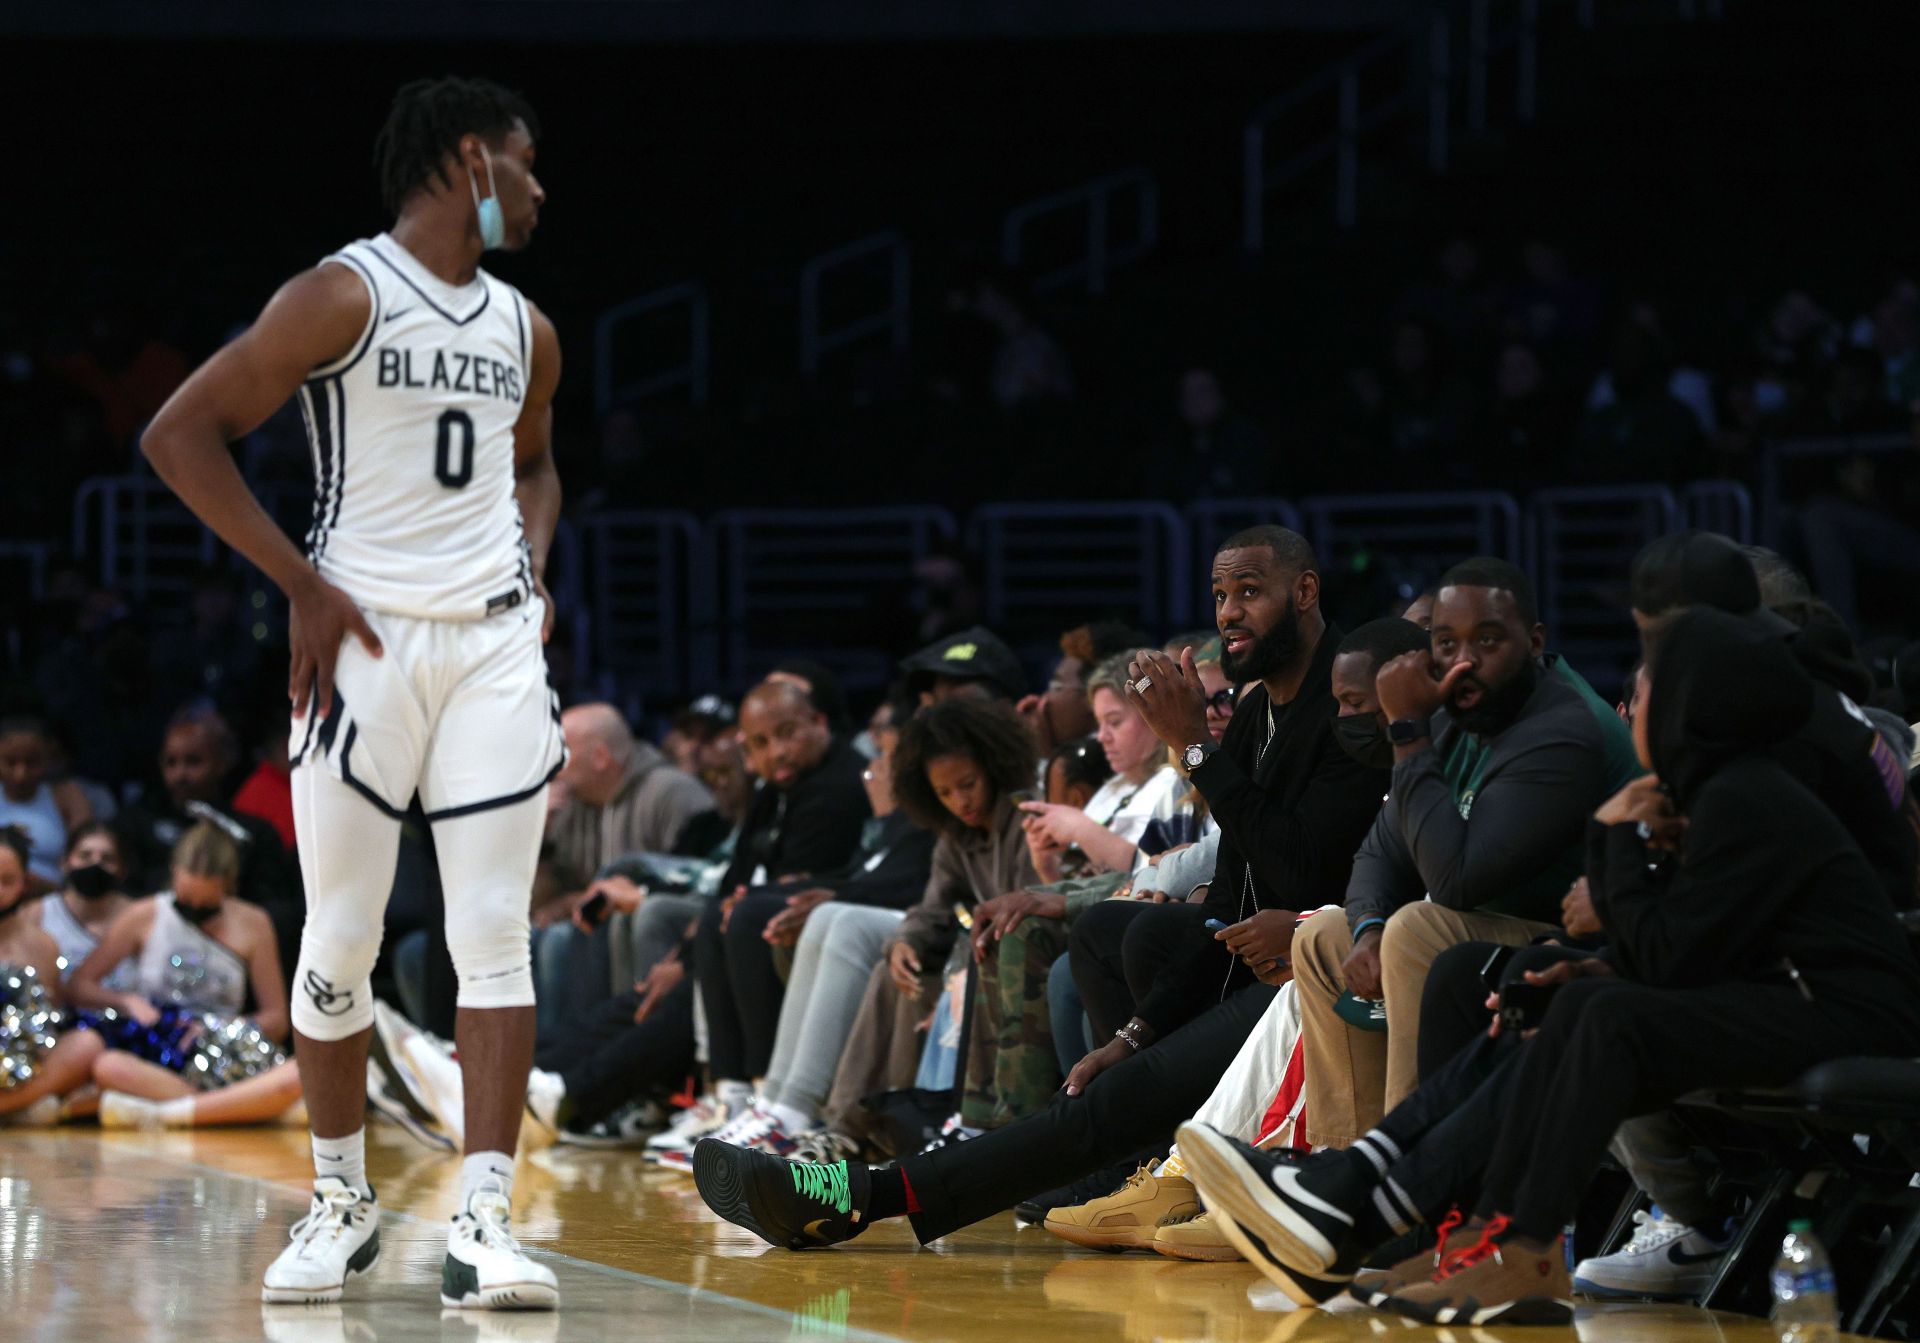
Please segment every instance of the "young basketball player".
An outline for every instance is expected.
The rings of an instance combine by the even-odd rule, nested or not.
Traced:
[[[347,246],[285,284],[250,328],[201,367],[156,416],[142,443],[157,472],[207,525],[269,576],[289,598],[295,819],[309,911],[291,991],[297,1060],[310,1115],[317,1177],[311,1208],[264,1279],[266,1301],[330,1301],[378,1258],[377,1203],[364,1171],[365,1076],[373,1002],[369,982],[395,866],[401,814],[417,793],[433,829],[447,903],[447,938],[459,979],[457,1039],[467,1081],[462,1189],[443,1264],[443,1305],[549,1309],[558,1302],[555,1276],[524,1253],[509,1231],[513,1159],[535,1030],[527,910],[545,814],[544,791],[565,753],[541,649],[552,619],[541,577],[561,498],[549,444],[560,351],[553,325],[516,290],[479,268],[484,251],[525,248],[546,195],[534,175],[536,119],[521,98],[487,81],[447,78],[401,88],[375,149],[391,230]],[[296,393],[306,419],[318,480],[304,556],[253,499],[227,448]]]

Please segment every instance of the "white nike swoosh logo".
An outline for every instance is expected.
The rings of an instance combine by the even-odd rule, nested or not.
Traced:
[[[1277,1191],[1290,1200],[1331,1217],[1348,1226],[1353,1224],[1353,1218],[1342,1210],[1304,1189],[1300,1183],[1300,1172],[1292,1166],[1282,1164],[1272,1171],[1271,1180]]]

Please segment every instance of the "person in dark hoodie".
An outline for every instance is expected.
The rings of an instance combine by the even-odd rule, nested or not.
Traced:
[[[1181,1147],[1207,1205],[1237,1229],[1254,1262],[1300,1302],[1328,1300],[1370,1251],[1417,1222],[1434,1223],[1466,1184],[1478,1185],[1472,1220],[1438,1259],[1426,1253],[1356,1289],[1370,1301],[1424,1322],[1569,1324],[1572,1290],[1559,1240],[1618,1124],[1702,1087],[1782,1086],[1816,1063],[1850,1056],[1909,1056],[1920,1049],[1920,971],[1877,875],[1828,808],[1775,758],[1774,748],[1802,728],[1815,708],[1815,684],[1777,633],[1759,619],[1700,608],[1678,616],[1650,648],[1648,694],[1634,736],[1652,775],[1629,784],[1596,812],[1588,832],[1588,869],[1596,910],[1611,940],[1610,957],[1564,961],[1532,981],[1558,986],[1533,1037],[1503,1045],[1485,1036],[1349,1150],[1291,1163],[1194,1125],[1180,1132]],[[1655,876],[1646,830],[1682,818],[1681,861]]]
[[[1850,634],[1834,614],[1812,599],[1793,599],[1759,619],[1782,638],[1815,685],[1813,707],[1803,728],[1772,748],[1779,762],[1823,799],[1854,838],[1898,908],[1914,907],[1920,894],[1920,847],[1915,840],[1920,814],[1906,787],[1903,751],[1871,710],[1860,707],[1873,688],[1871,676],[1858,657]],[[1741,615],[1761,611],[1761,589],[1750,557],[1730,539],[1713,533],[1681,532],[1650,542],[1635,559],[1630,586],[1633,617],[1643,633],[1655,633],[1679,613],[1698,605]]]
[[[1223,833],[1207,908],[1235,921],[1226,938],[1197,937],[1175,948],[1138,1002],[1135,1017],[1073,1069],[1063,1098],[1043,1112],[974,1139],[909,1157],[894,1167],[795,1162],[709,1140],[694,1149],[695,1180],[712,1211],[778,1245],[801,1248],[849,1240],[877,1219],[909,1215],[923,1243],[1166,1141],[1177,1124],[1201,1106],[1273,999],[1297,913],[1333,902],[1345,887],[1354,849],[1378,809],[1388,775],[1352,760],[1335,738],[1330,669],[1342,635],[1319,608],[1320,584],[1311,547],[1296,532],[1261,526],[1229,538],[1216,555],[1211,578],[1228,677],[1251,684],[1218,746],[1206,729],[1206,701],[1195,674],[1157,653],[1142,659],[1130,690],[1162,741],[1184,741],[1187,768]]]

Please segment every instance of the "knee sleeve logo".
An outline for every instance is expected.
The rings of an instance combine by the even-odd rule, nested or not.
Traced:
[[[354,1004],[354,991],[350,989],[343,991],[336,989],[332,982],[310,969],[304,977],[303,987],[315,1009],[324,1016],[342,1016],[352,1011]]]

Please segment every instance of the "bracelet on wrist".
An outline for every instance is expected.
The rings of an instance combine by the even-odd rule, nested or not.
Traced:
[[[1145,1047],[1142,1042],[1132,1031],[1131,1023],[1116,1030],[1115,1037],[1127,1043],[1134,1053],[1138,1053]]]

